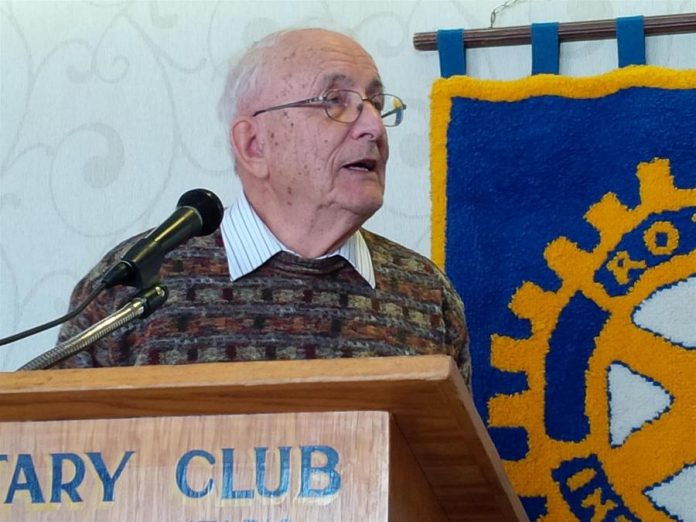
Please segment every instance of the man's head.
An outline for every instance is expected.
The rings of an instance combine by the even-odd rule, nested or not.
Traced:
[[[237,84],[236,92],[228,86],[227,98],[236,97],[229,124],[230,139],[237,167],[246,195],[256,210],[281,240],[292,239],[292,232],[335,235],[342,230],[348,236],[382,205],[388,148],[386,132],[379,110],[369,101],[358,101],[353,122],[335,121],[336,112],[327,110],[325,103],[315,102],[289,107],[276,107],[323,96],[352,96],[365,99],[374,97],[378,106],[383,88],[377,68],[369,54],[353,40],[344,35],[320,29],[305,29],[275,34],[260,42],[244,57],[231,77]],[[335,93],[335,90],[351,90],[358,94]],[[339,119],[351,119],[342,114]]]

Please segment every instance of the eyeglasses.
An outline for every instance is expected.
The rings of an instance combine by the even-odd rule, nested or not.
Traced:
[[[254,117],[263,113],[275,110],[298,107],[323,107],[327,116],[331,119],[342,123],[351,124],[359,118],[365,102],[371,103],[378,111],[386,127],[395,127],[401,123],[406,106],[400,98],[391,94],[381,93],[364,98],[358,92],[345,89],[328,90],[324,95],[303,100],[275,106],[257,111],[253,115]]]

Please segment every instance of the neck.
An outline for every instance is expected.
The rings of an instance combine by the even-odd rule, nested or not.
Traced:
[[[302,212],[290,206],[287,211],[283,211],[282,207],[274,206],[270,207],[257,204],[253,199],[248,198],[251,205],[266,225],[281,243],[287,248],[305,258],[316,258],[332,252],[341,247],[362,225],[365,219],[349,212],[338,212],[334,209],[328,208],[323,208]]]

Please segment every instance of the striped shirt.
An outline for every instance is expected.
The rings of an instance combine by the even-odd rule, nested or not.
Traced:
[[[230,272],[231,280],[235,281],[252,272],[267,262],[273,256],[282,251],[300,256],[282,244],[256,213],[242,192],[235,204],[227,209],[220,227]],[[348,261],[373,289],[375,288],[375,278],[373,265],[369,249],[360,231],[356,231],[342,246],[335,251],[320,257],[318,259],[339,255]]]

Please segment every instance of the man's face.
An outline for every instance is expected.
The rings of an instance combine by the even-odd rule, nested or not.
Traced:
[[[273,111],[257,116],[267,149],[270,184],[277,200],[282,204],[306,215],[330,219],[354,215],[365,221],[382,205],[388,149],[386,133],[378,111],[367,101],[358,119],[350,124],[333,121],[321,107],[302,107]],[[275,55],[264,84],[263,105],[256,110],[322,95],[331,89],[351,89],[367,98],[383,90],[378,71],[370,56],[353,41],[341,35],[322,31],[308,31],[289,36]]]

